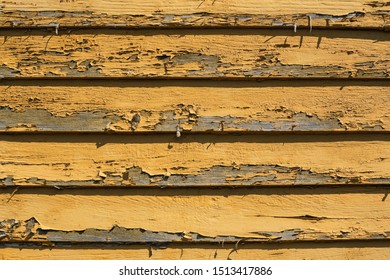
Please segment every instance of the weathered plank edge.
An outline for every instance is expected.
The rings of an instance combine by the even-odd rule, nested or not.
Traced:
[[[208,249],[216,249],[220,248],[229,249],[235,249],[237,243],[229,243],[231,242],[221,243],[180,242],[170,243],[153,243],[131,244],[92,242],[86,243],[64,243],[58,242],[54,244],[34,242],[0,242],[0,250],[10,248],[32,250],[40,250],[70,249],[68,250],[77,249],[85,250],[92,249],[112,250],[121,249],[125,250],[144,249],[149,249],[149,248],[157,250],[172,249],[185,249],[189,248]],[[348,248],[352,247],[363,248],[370,248],[374,247],[385,248],[390,248],[390,242],[386,239],[373,239],[369,240],[365,239],[354,239],[352,240],[335,240],[305,241],[299,240],[292,242],[249,242],[241,241],[238,245],[238,249],[268,249],[272,250],[279,249],[307,249]]]
[[[307,186],[346,186],[350,185],[369,186],[386,186],[390,184],[390,178],[382,177],[366,179],[360,176],[356,176],[344,177],[331,172],[321,173],[316,173],[310,170],[306,170],[299,167],[288,167],[277,165],[258,165],[242,164],[235,166],[226,166],[218,165],[199,170],[199,174],[169,174],[153,175],[149,174],[141,168],[137,166],[132,167],[120,174],[107,171],[103,172],[99,171],[96,178],[79,181],[73,180],[69,181],[51,180],[37,177],[23,178],[14,178],[11,174],[0,179],[0,188],[15,188],[15,193],[19,187],[54,188],[60,190],[71,188],[151,188],[192,188],[225,187],[236,188],[241,187],[279,187],[288,186],[292,187]],[[2,165],[15,163],[1,162]]]

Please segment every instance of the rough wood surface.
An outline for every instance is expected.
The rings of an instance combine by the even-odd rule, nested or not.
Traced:
[[[202,186],[289,185],[335,184],[388,184],[390,176],[389,160],[390,154],[388,134],[365,135],[235,135],[182,135],[178,138],[175,134],[155,135],[75,135],[58,134],[54,135],[0,135],[0,171],[1,185],[6,186],[22,185],[39,186],[157,186]]]
[[[119,0],[115,1],[100,0],[96,1],[89,0],[79,1],[44,1],[21,0],[17,1],[1,1],[0,20],[1,26],[8,27],[49,27],[58,28],[62,26],[86,26],[90,27],[99,26],[144,28],[149,27],[157,28],[162,27],[219,27],[223,26],[232,27],[274,27],[301,28],[310,29],[310,27],[343,28],[372,28],[383,29],[389,26],[390,11],[388,2],[363,0],[354,1],[348,0],[338,1],[332,0],[314,1],[306,0],[297,2],[285,0],[276,2],[269,0],[256,1],[230,0],[210,0],[132,1]]]
[[[277,132],[298,131],[390,131],[389,96],[389,89],[387,82],[319,81],[265,81],[261,82],[235,81],[109,81],[43,81],[33,81],[17,82],[7,81],[0,85],[0,131],[84,132],[176,132],[177,126],[183,132],[220,132],[273,131]]]
[[[338,188],[312,188],[245,189],[209,189],[155,190],[151,189],[135,190],[120,189],[107,191],[103,190],[36,190],[2,191],[0,197],[0,213],[2,242],[11,242],[76,243],[92,242],[115,243],[163,243],[178,242],[197,243],[240,242],[273,242],[322,241],[387,239],[390,227],[390,210],[387,199],[388,189],[384,187],[360,188]]]
[[[3,61],[0,67],[0,75],[5,78],[80,77],[157,78],[320,78],[363,78],[388,79],[390,63],[390,33],[375,31],[338,31],[334,30],[296,33],[284,30],[216,30],[168,30],[158,32],[151,30],[133,31],[92,29],[72,32],[58,36],[40,31],[2,31],[3,42],[0,46],[0,51]]]
[[[105,247],[98,248],[82,246],[84,247],[73,246],[70,248],[48,247],[28,248],[22,246],[14,248],[0,248],[0,259],[6,260],[37,259],[45,260],[54,259],[62,260],[69,259],[83,260],[84,259],[127,260],[131,259],[170,260],[186,259],[193,260],[207,259],[214,260],[224,260],[228,259],[237,260],[280,260],[284,259],[289,260],[308,260],[312,259],[316,260],[320,259],[339,260],[388,260],[390,256],[389,242],[385,241],[367,242],[361,242],[347,241],[349,242],[327,243],[318,243],[312,244],[308,243],[282,244],[250,244],[240,243],[237,250],[235,250],[235,245],[226,243],[223,246],[219,245],[210,246],[204,245],[200,247],[196,246],[192,247],[190,246],[170,245],[166,247],[135,246]]]

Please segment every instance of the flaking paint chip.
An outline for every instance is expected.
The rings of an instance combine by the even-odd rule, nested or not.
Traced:
[[[192,233],[190,232],[183,232],[182,238],[185,240],[192,240]]]
[[[140,122],[141,118],[139,114],[137,113],[132,117],[131,122],[131,128],[133,131],[136,130]]]

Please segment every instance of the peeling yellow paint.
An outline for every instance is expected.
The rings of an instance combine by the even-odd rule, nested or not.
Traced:
[[[390,123],[388,89],[385,83],[378,85],[368,82],[357,85],[333,82],[327,82],[326,87],[316,86],[305,82],[295,83],[300,86],[289,86],[289,83],[277,82],[264,82],[260,83],[242,82],[197,82],[188,84],[188,82],[177,82],[173,85],[162,82],[118,82],[112,81],[110,87],[106,87],[99,83],[94,86],[87,82],[75,82],[75,86],[58,85],[48,82],[42,82],[23,85],[13,84],[0,86],[1,97],[0,106],[7,107],[16,112],[22,112],[29,109],[46,110],[50,115],[63,118],[66,124],[66,118],[84,112],[103,112],[108,117],[115,115],[122,119],[109,124],[110,129],[130,130],[130,121],[137,111],[141,117],[136,131],[150,131],[158,129],[158,123],[164,123],[168,117],[167,113],[171,112],[172,116],[183,130],[197,129],[197,118],[215,118],[214,129],[227,131],[240,129],[228,124],[222,126],[217,120],[228,122],[230,117],[236,119],[232,123],[243,124],[247,122],[274,122],[275,126],[284,121],[292,121],[294,115],[301,113],[311,117],[317,116],[321,121],[332,120],[339,123],[337,130],[363,130],[367,128],[378,126],[385,130],[390,130]]]
[[[152,30],[117,32],[113,30],[99,31],[90,29],[86,35],[84,31],[75,31],[69,34],[57,36],[36,33],[26,34],[6,34],[0,48],[5,62],[1,67],[4,76],[17,77],[39,77],[58,76],[63,77],[80,76],[87,77],[222,77],[339,77],[348,78],[353,71],[367,78],[387,78],[389,63],[385,58],[389,55],[389,36],[387,32],[351,31],[316,31],[315,33],[291,34],[283,30],[252,31],[229,30],[226,34],[210,30],[200,32],[195,29],[189,31],[169,30],[159,34]],[[130,59],[136,55],[138,59]]]
[[[68,136],[51,137],[41,143],[41,137],[37,136],[33,139],[28,136],[1,136],[1,166],[0,177],[4,178],[11,175],[16,179],[35,177],[50,180],[90,180],[96,179],[98,168],[106,169],[112,172],[121,174],[133,166],[138,166],[151,175],[164,174],[168,168],[172,174],[195,174],[203,168],[209,168],[217,165],[228,166],[244,164],[259,165],[276,165],[288,167],[297,167],[317,173],[329,173],[345,177],[358,176],[362,179],[389,178],[390,174],[389,164],[390,152],[388,141],[363,141],[357,136],[351,141],[343,141],[341,136],[336,135],[330,138],[323,136],[322,141],[316,136],[317,141],[312,141],[312,135],[297,136],[292,139],[287,136],[207,136],[179,141],[172,132],[172,136],[121,136],[112,142],[107,138],[88,136],[76,138]],[[172,148],[167,147],[170,141]],[[44,165],[45,173],[41,172]],[[383,157],[382,161],[375,160]]]

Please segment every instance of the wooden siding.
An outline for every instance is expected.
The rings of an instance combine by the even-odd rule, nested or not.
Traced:
[[[208,0],[134,1],[116,0],[40,1],[17,0],[0,2],[0,259],[388,259],[390,255],[390,209],[387,196],[390,183],[390,39],[389,35],[390,7],[388,2],[356,0],[289,1],[249,0]]]

